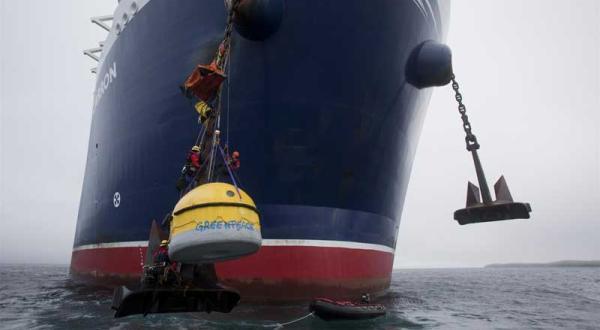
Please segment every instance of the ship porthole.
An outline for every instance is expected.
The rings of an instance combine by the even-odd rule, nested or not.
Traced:
[[[226,192],[226,195],[229,197],[234,197],[235,195],[235,193],[233,191],[229,190]]]
[[[127,14],[125,12],[122,17],[123,24],[126,25],[128,22],[129,18]]]
[[[136,2],[132,2],[132,3],[130,7],[131,14],[134,15],[136,14],[138,9],[137,4]]]
[[[120,206],[121,202],[121,196],[119,192],[115,192],[113,196],[113,204],[115,208],[118,208]]]
[[[116,33],[118,36],[121,32],[121,27],[120,23],[117,23],[115,27],[116,31]]]

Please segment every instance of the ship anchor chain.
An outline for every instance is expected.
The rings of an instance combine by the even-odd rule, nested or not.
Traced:
[[[492,200],[491,194],[486,180],[481,161],[477,152],[480,147],[476,137],[472,132],[472,127],[466,112],[466,107],[463,103],[463,97],[459,90],[459,85],[453,73],[451,76],[452,87],[455,93],[455,98],[458,104],[458,110],[461,116],[463,127],[465,134],[466,149],[471,153],[473,159],[479,186],[479,187],[468,181],[468,183],[466,207],[458,210],[454,212],[454,218],[461,225],[484,222],[498,221],[516,219],[526,219],[530,218],[531,206],[527,203],[514,202],[505,180],[504,175],[500,177],[494,186],[496,201]]]

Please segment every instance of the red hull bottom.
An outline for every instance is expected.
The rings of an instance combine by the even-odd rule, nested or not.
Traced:
[[[389,287],[394,253],[374,250],[331,247],[293,246],[263,246],[256,254],[237,260],[217,263],[216,267],[221,283],[239,290],[244,300],[257,300],[280,301],[305,300],[320,296],[335,298],[356,298],[367,292],[373,295],[381,294]],[[98,283],[125,283],[139,280],[141,269],[146,251],[146,247],[111,247],[73,250],[70,272],[76,276],[91,279]]]

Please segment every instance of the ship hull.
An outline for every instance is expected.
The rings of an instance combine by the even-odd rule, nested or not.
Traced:
[[[223,284],[238,289],[245,300],[258,301],[281,301],[300,300],[323,295],[342,298],[356,297],[365,292],[370,292],[375,295],[384,292],[389,286],[394,253],[361,248],[302,246],[264,246],[254,255],[235,261],[217,263],[216,271]],[[98,247],[91,249],[80,249],[74,252],[72,271],[77,274],[79,279],[97,282],[127,284],[139,282],[141,257],[145,256],[146,247],[122,247]]]
[[[223,139],[242,154],[241,185],[255,200],[261,215],[263,246],[257,254],[242,259],[216,264],[219,277],[227,284],[239,289],[244,296],[259,299],[304,299],[320,295],[348,298],[362,292],[381,293],[389,286],[400,219],[415,150],[430,92],[416,89],[405,81],[405,68],[409,54],[421,41],[441,39],[442,14],[435,1],[370,1],[354,0],[343,2],[332,0],[319,2],[285,1],[282,21],[276,32],[264,41],[250,41],[234,33],[229,84],[224,88]],[[104,56],[99,71],[86,170],[71,263],[71,274],[99,280],[131,280],[139,277],[152,220],[161,221],[179,198],[174,186],[187,151],[196,140],[199,128],[192,104],[181,95],[178,87],[196,64],[210,62],[222,35],[226,15],[223,1],[171,1],[152,0],[138,12]]]

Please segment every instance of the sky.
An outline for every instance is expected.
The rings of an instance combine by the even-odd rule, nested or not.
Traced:
[[[460,84],[468,114],[481,146],[480,154],[490,186],[503,173],[516,200],[532,203],[532,219],[462,226],[453,221],[453,210],[464,207],[467,181],[477,182],[472,161],[464,146],[464,136],[452,89],[448,86],[436,88],[433,92],[416,155],[401,224],[394,267],[476,267],[495,262],[540,262],[567,259],[600,259],[600,0],[508,0],[453,0],[447,42],[453,52],[454,71]],[[82,1],[78,0],[0,0],[0,262],[69,263],[82,184],[91,119],[92,94],[95,77],[89,70],[96,64],[81,53],[83,49],[95,47],[107,34],[89,21],[89,17],[111,14],[116,4],[115,0]]]

